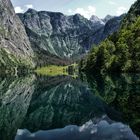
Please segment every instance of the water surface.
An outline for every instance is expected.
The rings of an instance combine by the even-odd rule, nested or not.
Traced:
[[[123,74],[121,75],[101,75],[87,76],[83,75],[79,78],[74,78],[70,76],[38,76],[32,75],[16,77],[11,76],[7,77],[1,76],[0,81],[0,139],[5,140],[104,140],[133,140],[137,140],[140,135],[140,74]]]

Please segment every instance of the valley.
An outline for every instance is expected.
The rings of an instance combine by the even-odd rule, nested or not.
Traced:
[[[98,17],[92,16],[90,20],[86,19],[82,15],[78,14],[67,16],[59,12],[37,11],[33,9],[28,9],[25,13],[21,14],[21,13],[16,15],[13,7],[10,0],[6,0],[6,2],[2,0],[1,2],[1,6],[6,8],[1,10],[3,17],[1,15],[1,22],[0,26],[1,30],[1,42],[0,54],[1,52],[0,59],[0,65],[2,69],[6,69],[10,70],[15,69],[15,66],[22,70],[24,66],[28,69],[33,69],[38,66],[55,65],[68,65],[74,62],[78,61],[88,53],[93,44],[98,44],[107,37],[111,34],[117,31],[120,25],[120,23],[124,16],[116,17],[107,15],[104,19],[99,19]],[[5,21],[9,21],[6,23],[5,27]]]

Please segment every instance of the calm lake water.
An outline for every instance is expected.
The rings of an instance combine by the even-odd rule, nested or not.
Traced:
[[[0,76],[0,140],[139,140],[140,134],[140,74],[123,74],[121,75],[108,75],[100,76],[102,75],[89,76],[81,75],[81,77],[74,78],[70,76],[57,76],[53,77],[43,76],[37,76],[33,75],[17,77],[10,76],[4,77],[6,76]]]

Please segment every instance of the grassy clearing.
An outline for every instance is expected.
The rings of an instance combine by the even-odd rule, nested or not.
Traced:
[[[71,64],[73,65],[66,66],[60,66],[52,65],[40,68],[37,68],[35,71],[37,74],[42,75],[54,76],[63,75],[69,75],[68,68],[71,66],[74,68],[76,68],[77,64]]]
[[[68,71],[67,73],[68,66],[59,66],[51,65],[49,66],[44,67],[40,68],[37,68],[36,73],[42,75],[54,76],[61,75],[68,75]]]

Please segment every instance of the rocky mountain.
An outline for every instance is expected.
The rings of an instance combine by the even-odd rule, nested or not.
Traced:
[[[90,19],[91,22],[92,20],[92,22],[95,26],[100,27],[104,26],[105,24],[103,20],[94,15],[92,15]]]
[[[110,25],[112,22],[108,23],[107,20],[109,20],[110,16],[107,16],[106,19],[107,25],[100,19],[96,16],[92,16],[90,20],[89,20],[78,14],[70,16],[67,16],[61,13],[56,12],[38,11],[37,11],[33,9],[29,9],[28,11],[23,14],[18,14],[25,27],[34,51],[37,56],[37,60],[38,60],[43,64],[45,59],[46,60],[47,60],[53,57],[57,58],[57,61],[59,58],[64,59],[73,59],[78,58],[85,54],[91,48],[92,44],[97,43],[98,43],[104,39],[109,35],[118,29],[120,21],[117,17],[113,20],[113,25]],[[52,57],[46,58],[46,56],[48,56],[51,54]]]
[[[48,64],[58,64],[58,65],[71,63],[74,60],[83,56],[91,48],[92,44],[96,44],[105,39],[109,35],[118,29],[119,25],[119,21],[115,20],[109,24],[108,21],[104,26],[104,22],[96,16],[92,16],[90,21],[79,14],[76,14],[71,16],[67,16],[61,13],[57,12],[38,11],[30,9],[23,14],[18,14],[18,16],[15,14],[14,9],[10,1],[11,0],[0,0],[0,60],[0,67],[3,69],[8,68],[10,69],[14,67],[24,67],[22,66],[30,67],[34,67],[34,61],[38,67],[39,64],[40,66]],[[106,21],[111,17],[107,15]]]
[[[33,55],[33,51],[30,45],[30,43],[26,34],[25,29],[22,23],[19,18],[15,13],[14,9],[10,1],[11,0],[0,0],[0,65],[1,69],[9,67],[10,69],[11,67],[24,66],[33,67],[34,65],[32,59]]]
[[[65,16],[64,14],[56,12],[38,11],[31,9],[28,10],[28,11],[23,14],[18,14],[25,27],[33,48],[36,53],[41,50],[62,58],[72,58],[80,56],[80,55],[85,53],[91,45],[91,43],[88,38],[96,29],[92,22],[88,20],[79,14],[78,14],[71,16]]]
[[[94,15],[92,15],[90,19],[92,22],[94,24],[99,26],[100,24],[100,27],[104,25],[110,20],[113,18],[114,18],[114,16],[108,15],[103,19],[100,18]]]

